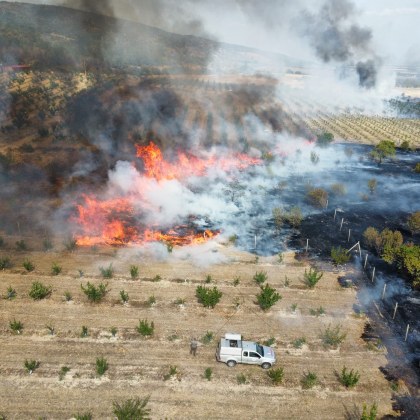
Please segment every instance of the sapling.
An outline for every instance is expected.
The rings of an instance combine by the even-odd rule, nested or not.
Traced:
[[[17,334],[19,334],[22,332],[23,328],[23,324],[21,321],[17,321],[15,318],[14,320],[9,322],[9,326],[12,331]]]
[[[271,380],[274,385],[279,385],[282,383],[284,375],[284,369],[281,367],[278,368],[269,370],[267,373],[267,375]]]
[[[135,398],[137,399],[130,399],[126,400],[121,403],[113,402],[113,413],[117,420],[150,420],[149,416],[151,411],[147,406],[150,397],[149,396],[143,399]]]
[[[208,367],[209,368],[206,368],[204,373],[204,377],[209,381],[211,380],[213,371],[212,368]]]
[[[96,371],[99,376],[102,376],[108,370],[109,366],[107,360],[103,357],[101,357],[96,359]]]
[[[24,365],[28,373],[31,374],[40,366],[40,362],[35,360],[28,360],[26,359],[24,363]]]

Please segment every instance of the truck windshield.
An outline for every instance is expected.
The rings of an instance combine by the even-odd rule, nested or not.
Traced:
[[[256,349],[258,353],[262,356],[264,356],[264,351],[263,346],[262,346],[258,344],[257,343]]]

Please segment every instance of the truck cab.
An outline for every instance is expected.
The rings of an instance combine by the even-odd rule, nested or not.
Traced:
[[[238,363],[252,364],[259,365],[266,370],[276,363],[276,359],[274,351],[271,347],[261,345],[254,342],[242,340],[242,336],[240,334],[230,333],[226,333],[224,337],[220,341],[216,353],[216,358],[218,361],[226,363],[228,367],[233,367]]]

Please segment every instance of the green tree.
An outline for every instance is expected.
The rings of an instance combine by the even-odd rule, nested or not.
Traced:
[[[280,300],[282,299],[282,296],[273,288],[268,285],[270,284],[264,284],[266,285],[260,287],[261,291],[257,296],[257,301],[259,305],[262,310],[267,310]]]
[[[316,268],[311,267],[308,273],[306,269],[305,268],[304,279],[304,280],[306,284],[309,288],[314,288],[315,286],[322,277],[323,276],[323,272],[319,272]]]
[[[420,232],[420,211],[416,211],[416,212],[409,215],[407,220],[407,224],[412,234],[415,234]]]
[[[387,140],[382,140],[375,146],[374,150],[370,154],[372,158],[380,163],[382,163],[383,159],[393,156],[395,156],[396,152],[395,142]]]
[[[199,302],[203,304],[204,307],[213,308],[215,307],[220,300],[222,296],[222,292],[219,291],[215,285],[213,288],[207,288],[203,286],[199,285],[196,289],[196,296]]]
[[[325,147],[329,146],[334,139],[334,135],[333,134],[328,132],[325,132],[317,136],[317,140],[316,142],[317,146],[321,147]]]

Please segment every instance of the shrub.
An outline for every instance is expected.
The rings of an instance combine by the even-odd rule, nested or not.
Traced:
[[[106,279],[110,279],[112,278],[114,274],[114,270],[111,263],[108,267],[100,267],[100,269],[99,269],[103,278]]]
[[[364,231],[363,236],[365,243],[369,248],[373,248],[377,250],[378,254],[380,252],[381,244],[380,234],[377,229],[373,227],[369,227]]]
[[[285,216],[283,210],[280,208],[277,207],[272,210],[272,216],[276,227],[279,229],[281,228],[284,222],[285,218]]]
[[[260,285],[266,281],[268,277],[266,272],[262,272],[262,271],[260,272],[256,272],[253,278],[256,283]]]
[[[308,372],[304,374],[302,379],[301,382],[302,388],[307,389],[309,389],[313,387],[318,384],[318,380],[317,375],[313,372]]]
[[[123,303],[127,303],[129,299],[128,293],[126,292],[124,291],[126,290],[121,290],[120,293],[120,298],[122,302]]]
[[[161,281],[162,277],[159,275],[155,275],[157,276],[153,277],[152,282],[157,282]]]
[[[169,242],[167,242],[166,245],[168,253],[172,253],[173,251],[174,245]]]
[[[0,248],[4,247],[5,243],[4,239],[1,235],[0,237]]]
[[[233,284],[235,287],[239,285],[240,283],[240,277],[235,277],[234,281],[233,279]]]
[[[152,336],[154,332],[154,324],[153,320],[149,325],[149,322],[146,320],[139,320],[139,324],[136,328],[137,331],[141,336],[145,337]]]
[[[80,334],[81,338],[85,338],[89,336],[88,327],[86,326],[82,326],[81,335]]]
[[[350,255],[349,255],[347,250],[340,246],[338,247],[332,247],[331,252],[331,257],[334,265],[341,265],[347,263],[350,259]]]
[[[112,336],[115,337],[118,331],[116,327],[111,327],[110,330]]]
[[[207,275],[205,279],[205,283],[209,284],[210,283],[212,282],[212,277],[211,275]]]
[[[323,276],[323,272],[319,272],[316,268],[311,267],[308,273],[306,269],[305,268],[304,279],[304,280],[306,284],[309,288],[314,288],[315,286],[318,282]]]
[[[376,145],[374,149],[370,154],[371,158],[381,163],[383,159],[393,156],[396,154],[395,143],[392,141],[386,140],[382,140]]]
[[[108,370],[109,366],[107,360],[103,357],[101,357],[96,359],[96,371],[99,376],[101,376]]]
[[[45,252],[47,252],[53,249],[53,245],[52,241],[48,238],[47,238],[43,240],[43,248]]]
[[[24,240],[20,240],[15,243],[16,247],[16,250],[19,251],[26,251],[28,249],[25,241]]]
[[[276,341],[274,337],[270,337],[270,338],[264,341],[263,344],[264,345],[270,347],[275,344]]]
[[[131,265],[130,268],[130,275],[133,280],[137,279],[139,276],[139,267],[135,265]]]
[[[23,329],[23,323],[14,319],[14,320],[9,322],[9,326],[11,330],[15,333],[20,334]]]
[[[363,410],[361,418],[361,420],[376,420],[377,416],[377,405],[375,402],[369,409],[365,403],[363,406]]]
[[[293,228],[297,228],[301,225],[303,218],[301,209],[297,206],[293,206],[287,214],[286,217],[288,222]]]
[[[89,412],[81,414],[79,413],[75,415],[74,416],[75,420],[92,420],[93,418],[92,414]]]
[[[391,264],[394,262],[397,253],[399,249],[403,243],[403,237],[400,231],[392,231],[386,227],[381,233],[380,238],[381,236],[381,256],[383,260]]]
[[[396,263],[398,270],[412,282],[413,287],[420,289],[420,246],[410,244],[401,246],[396,253]]]
[[[51,325],[46,325],[46,329],[47,329],[50,335],[54,335],[55,333],[55,327]]]
[[[94,302],[100,302],[108,292],[109,290],[107,289],[108,285],[108,283],[105,284],[101,283],[97,286],[93,285],[89,281],[86,286],[85,288],[81,283],[81,288],[87,297],[89,301]]]
[[[367,183],[370,193],[372,194],[376,191],[377,185],[377,180],[375,179],[369,179]]]
[[[332,133],[326,132],[317,136],[317,140],[316,142],[317,146],[321,147],[325,147],[329,146],[334,139],[334,137]]]
[[[281,367],[278,368],[269,370],[267,373],[268,377],[269,377],[274,385],[279,385],[282,383],[284,375],[284,369]]]
[[[280,300],[282,299],[282,296],[278,293],[277,293],[275,289],[269,286],[269,284],[264,285],[266,286],[261,286],[261,290],[260,294],[257,295],[257,301],[259,305],[262,310],[267,310]]]
[[[307,196],[307,200],[311,205],[315,207],[322,208],[326,207],[328,199],[328,192],[321,188],[313,188],[308,191]]]
[[[341,384],[345,386],[347,388],[351,388],[355,386],[358,382],[360,378],[360,375],[358,371],[354,371],[353,369],[349,371],[346,370],[348,369],[344,366],[339,376],[339,380]]]
[[[35,267],[33,263],[29,260],[25,260],[22,265],[23,265],[23,267],[27,270],[25,271],[32,272],[35,268]]]
[[[156,299],[154,295],[153,295],[149,297],[147,301],[148,306],[150,306],[150,307],[156,304]]]
[[[303,347],[303,346],[306,342],[306,338],[304,337],[300,337],[292,342],[293,347],[297,349],[299,349]]]
[[[240,374],[238,374],[236,378],[237,379],[237,383],[240,385],[245,384],[247,383],[247,379],[245,375],[242,373]]]
[[[315,165],[318,164],[320,159],[318,154],[316,152],[312,151],[310,154],[310,158],[311,162]]]
[[[213,371],[212,368],[209,367],[205,369],[204,373],[204,377],[209,381],[211,380]]]
[[[59,379],[60,381],[63,380],[66,375],[70,370],[71,369],[67,366],[62,366],[62,368],[60,370],[59,375]]]
[[[208,330],[204,336],[203,336],[201,340],[203,344],[209,344],[213,341],[214,337],[214,336],[213,332],[209,331]]]
[[[63,243],[64,246],[66,250],[70,252],[74,252],[77,248],[77,240],[71,237],[69,238],[67,238]]]
[[[337,196],[342,196],[346,194],[346,189],[344,185],[340,183],[336,183],[331,186],[331,188],[333,193]]]
[[[64,294],[65,301],[69,302],[70,301],[73,299],[72,294],[68,291],[67,290]]]
[[[62,267],[56,263],[53,263],[52,266],[52,270],[51,268],[52,275],[56,276],[60,274],[62,271]]]
[[[143,399],[135,398],[137,399],[128,399],[121,403],[113,402],[113,413],[118,420],[150,420],[149,416],[151,411],[147,406],[150,397],[149,396]]]
[[[40,366],[40,362],[35,360],[30,360],[26,359],[24,363],[24,365],[28,373],[31,374]]]
[[[310,314],[314,316],[319,316],[325,314],[325,310],[321,305],[319,308],[315,309],[310,309]]]
[[[40,300],[45,298],[49,296],[50,295],[52,291],[52,287],[50,286],[46,286],[40,282],[33,282],[32,285],[30,292],[29,290],[29,295],[32,299],[36,300]]]
[[[401,142],[400,147],[403,151],[409,151],[411,149],[411,145],[409,141],[407,140],[405,140]]]
[[[186,301],[186,299],[182,298],[177,298],[174,302],[175,305],[185,305]]]
[[[3,257],[1,258],[0,259],[0,270],[4,270],[12,267],[11,260],[7,257]]]
[[[420,211],[418,211],[414,213],[410,214],[407,220],[407,224],[412,234],[419,233],[420,231]]]
[[[333,348],[337,348],[344,340],[345,339],[347,334],[345,333],[341,333],[341,326],[339,325],[332,327],[330,325],[322,332],[321,337],[321,339],[324,345],[324,346],[328,346]]]
[[[420,162],[416,163],[416,164],[414,168],[414,172],[419,173],[420,173]]]
[[[178,371],[177,366],[170,366],[169,368],[169,372],[166,374],[164,374],[163,378],[165,381],[170,379],[173,375],[174,376],[178,374]]]
[[[17,294],[15,289],[10,286],[9,286],[6,293],[6,297],[4,298],[11,300],[15,298]]]
[[[216,305],[220,300],[222,296],[222,292],[221,292],[216,288],[218,287],[213,287],[212,289],[204,287],[199,285],[196,289],[196,296],[198,300],[204,307],[213,308],[216,306]]]

